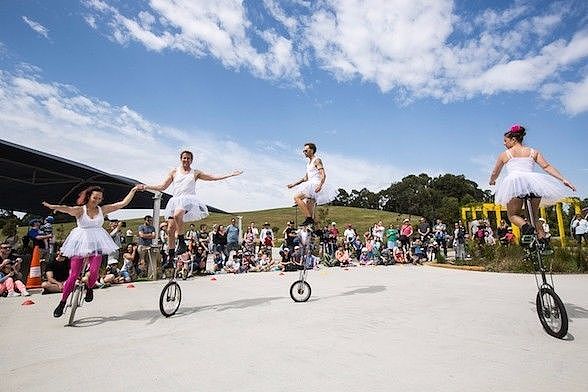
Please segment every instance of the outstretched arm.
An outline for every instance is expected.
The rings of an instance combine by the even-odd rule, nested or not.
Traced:
[[[138,186],[133,187],[123,200],[120,201],[112,204],[102,206],[102,210],[103,214],[107,215],[109,213],[123,208],[129,204],[133,198],[136,192],[139,188],[139,184]]]
[[[138,190],[142,191],[144,190],[157,191],[161,192],[163,191],[170,186],[173,181],[173,177],[175,173],[175,169],[173,170],[172,170],[161,184],[153,185],[148,185],[142,184],[138,185]]]
[[[542,154],[539,152],[537,152],[535,160],[540,167],[549,174],[554,177],[561,181],[565,185],[574,191],[576,190],[575,186],[562,176],[556,168],[546,161]]]
[[[240,170],[236,170],[226,175],[217,176],[208,174],[201,171],[196,171],[195,174],[195,179],[200,179],[206,181],[216,181],[221,180],[232,177],[237,176],[243,173],[244,172]]]
[[[81,216],[83,210],[81,206],[75,206],[57,205],[51,204],[44,201],[43,200],[42,205],[49,209],[67,214],[73,216],[77,218]]]
[[[495,185],[497,179],[505,162],[504,161],[504,157],[505,153],[503,151],[498,157],[494,168],[491,174],[491,176],[489,182],[490,185]]]
[[[302,183],[307,181],[308,179],[307,175],[305,173],[305,176],[301,178],[301,179],[294,183],[288,184],[287,186],[288,188],[292,188]]]

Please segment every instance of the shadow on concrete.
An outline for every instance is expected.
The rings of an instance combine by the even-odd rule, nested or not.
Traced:
[[[106,323],[126,320],[137,321],[146,321],[149,326],[157,321],[165,318],[157,308],[153,310],[142,310],[132,311],[120,316],[98,317],[87,317],[75,321],[73,327],[83,328],[95,326]],[[175,315],[171,316],[171,318],[185,317],[204,310],[215,310],[220,312],[235,309],[243,309],[258,306],[279,299],[284,299],[284,297],[268,297],[266,298],[254,298],[237,300],[220,304],[184,308],[180,307]]]
[[[577,305],[570,303],[565,303],[565,307],[569,318],[571,319],[575,319],[588,318],[588,310]]]

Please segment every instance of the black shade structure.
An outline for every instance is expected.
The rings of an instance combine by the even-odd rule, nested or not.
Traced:
[[[51,212],[41,205],[42,200],[59,204],[74,205],[78,194],[87,186],[96,185],[103,187],[105,191],[103,204],[107,204],[121,200],[138,181],[133,179],[104,172],[83,164],[18,145],[0,139],[0,209],[26,212],[42,216]],[[133,200],[126,208],[133,209],[153,209],[154,203],[153,198],[154,194],[150,192],[137,192]],[[161,205],[165,206],[171,196],[163,192]],[[224,211],[208,206],[210,211],[224,213]]]

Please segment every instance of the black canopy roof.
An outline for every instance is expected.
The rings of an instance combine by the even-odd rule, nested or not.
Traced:
[[[0,139],[0,209],[25,212],[42,216],[50,212],[41,205],[42,200],[59,204],[74,205],[78,194],[86,187],[92,185],[98,185],[104,188],[104,205],[121,200],[138,181],[133,179],[104,172],[82,164],[5,141]],[[134,209],[153,209],[153,192],[138,192],[127,208]],[[164,193],[162,197],[162,207],[166,205],[171,196]],[[210,212],[224,212],[209,205]]]

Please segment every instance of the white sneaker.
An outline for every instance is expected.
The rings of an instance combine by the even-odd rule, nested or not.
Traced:
[[[26,291],[21,292],[21,296],[29,296],[31,295],[28,291],[24,290]]]
[[[7,297],[16,297],[20,296],[20,294],[15,292],[16,291],[12,291],[8,293]]]

